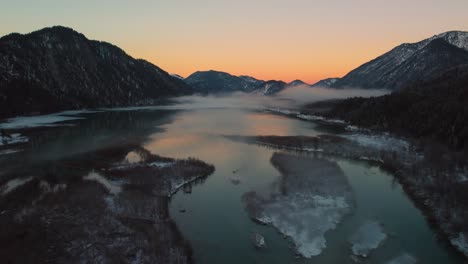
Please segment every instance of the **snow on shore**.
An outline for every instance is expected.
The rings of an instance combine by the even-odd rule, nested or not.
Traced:
[[[113,181],[108,180],[107,178],[98,173],[94,171],[92,171],[82,179],[89,181],[94,181],[99,183],[107,189],[111,194],[115,195],[119,194],[122,190],[122,187],[117,183]]]
[[[295,117],[303,120],[312,121],[320,121],[328,123],[333,124],[345,125],[347,123],[345,121],[337,119],[328,119],[324,117],[316,115],[314,115],[302,114],[301,112],[293,110],[278,108],[266,108],[265,110],[272,112]]]
[[[451,242],[454,246],[455,246],[462,252],[466,255],[468,255],[468,240],[465,234],[461,233],[457,236],[457,237],[452,239]]]
[[[275,108],[267,108],[266,110],[272,112],[295,117],[303,120],[312,121],[317,121],[337,125],[343,125],[348,134],[342,136],[358,143],[363,146],[368,147],[390,151],[407,151],[409,147],[409,143],[405,140],[400,138],[394,137],[387,133],[372,133],[368,130],[359,128],[355,126],[349,125],[343,120],[335,119],[329,119],[321,116],[313,115],[303,114],[297,111],[285,109]]]
[[[363,146],[381,150],[401,152],[406,152],[409,148],[409,143],[405,140],[397,138],[387,134],[382,134],[353,133],[347,134],[342,136],[348,139],[354,141]]]

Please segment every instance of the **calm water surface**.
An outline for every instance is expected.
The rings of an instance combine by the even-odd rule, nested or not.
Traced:
[[[192,187],[191,193],[180,191],[171,200],[170,210],[182,233],[192,244],[196,263],[351,263],[349,237],[365,219],[375,219],[382,223],[386,232],[389,236],[382,246],[371,254],[365,263],[383,263],[404,253],[412,254],[422,263],[462,263],[462,259],[440,242],[423,217],[389,174],[369,163],[353,161],[332,157],[326,157],[337,162],[346,175],[355,195],[356,209],[334,230],[326,233],[327,247],[320,256],[309,259],[296,259],[290,243],[272,227],[258,225],[251,221],[245,211],[240,198],[245,192],[264,189],[281,175],[270,163],[270,159],[275,150],[228,140],[224,135],[301,135],[310,136],[327,133],[340,133],[333,129],[309,122],[292,119],[259,111],[217,107],[208,109],[183,107],[182,110],[140,110],[105,112],[84,115],[86,119],[71,122],[74,126],[48,129],[29,132],[34,147],[18,154],[0,156],[0,176],[19,167],[33,169],[41,168],[42,164],[50,164],[57,160],[95,149],[136,140],[153,153],[159,155],[180,158],[195,157],[212,164],[216,167],[216,171],[202,183]],[[259,251],[255,249],[250,240],[250,233],[255,230],[264,235],[269,248]],[[232,183],[232,179],[241,180],[238,185]]]

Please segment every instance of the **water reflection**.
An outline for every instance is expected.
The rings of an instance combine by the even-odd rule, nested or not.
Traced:
[[[183,104],[162,108],[149,108],[137,110],[104,112],[86,115],[86,119],[76,120],[76,126],[28,131],[32,146],[24,152],[15,154],[14,158],[0,157],[0,174],[6,178],[12,172],[22,176],[23,181],[32,175],[45,176],[51,171],[60,176],[47,181],[53,183],[66,181],[75,183],[60,198],[65,199],[70,192],[74,198],[85,203],[95,203],[95,197],[90,194],[110,191],[95,182],[103,179],[91,173],[93,181],[81,181],[82,177],[105,166],[110,161],[105,155],[112,153],[112,162],[139,163],[142,159],[141,154],[130,150],[143,146],[153,154],[177,158],[195,157],[215,165],[216,173],[206,179],[197,180],[173,197],[170,205],[161,217],[174,217],[183,234],[192,244],[196,261],[202,263],[311,263],[307,260],[296,260],[288,242],[272,228],[257,225],[250,220],[241,201],[243,194],[251,190],[268,193],[272,183],[277,182],[281,174],[269,163],[275,150],[241,143],[226,139],[224,135],[296,135],[313,136],[319,134],[337,132],[325,126],[258,111],[265,105],[276,104],[286,107],[296,104],[303,96],[300,92],[288,99],[283,97],[263,98],[255,101],[242,96],[230,98],[184,98]],[[354,232],[364,219],[377,217],[394,236],[385,242],[385,246],[373,253],[367,263],[383,263],[407,252],[424,263],[458,263],[459,259],[437,243],[435,236],[428,226],[424,218],[392,180],[391,176],[367,162],[356,162],[330,157],[323,157],[337,163],[345,174],[356,196],[357,211],[332,232],[326,234],[327,247],[322,254],[311,261],[318,263],[354,263],[349,259],[350,247],[345,238]],[[161,206],[130,191],[135,189],[121,191],[119,195],[127,192],[129,201],[141,201],[141,206],[127,208],[130,215],[142,215],[150,211],[151,206]],[[261,252],[256,251],[249,240],[254,229],[265,237],[269,248]],[[19,180],[5,185],[3,190],[13,188],[7,186],[33,185],[34,181],[24,183]],[[81,183],[94,186],[91,193],[80,193]],[[120,146],[121,150],[110,149],[104,154],[95,150]],[[16,197],[33,197],[25,191]],[[332,95],[330,91],[324,91],[322,98]],[[168,199],[166,197],[160,204],[167,206]],[[17,209],[17,204],[10,203],[9,207]]]

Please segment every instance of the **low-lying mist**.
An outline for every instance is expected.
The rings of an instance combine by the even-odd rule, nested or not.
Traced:
[[[250,93],[243,93],[239,92],[230,94],[201,96],[188,96],[180,97],[175,99],[178,108],[186,108],[190,109],[195,108],[225,108],[248,109],[254,109],[270,107],[281,108],[297,108],[305,104],[320,101],[334,99],[342,99],[359,96],[364,97],[381,96],[390,92],[382,89],[377,90],[363,89],[337,89],[302,86],[293,86],[287,88],[280,92],[274,95],[266,96],[262,94]]]

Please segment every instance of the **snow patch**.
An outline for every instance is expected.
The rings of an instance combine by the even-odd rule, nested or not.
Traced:
[[[154,162],[147,164],[152,167],[163,168],[170,167],[174,165],[176,163],[174,162]]]
[[[105,187],[111,194],[115,195],[119,194],[122,190],[122,187],[118,184],[115,182],[109,180],[100,174],[99,174],[94,171],[92,171],[82,179],[90,181],[95,181],[99,183]]]
[[[173,166],[176,163],[174,162],[153,162],[151,163],[134,163],[124,164],[113,167],[109,169],[110,171],[115,170],[122,170],[135,168],[146,167],[153,167],[161,169]]]
[[[29,182],[34,178],[32,177],[27,177],[25,178],[16,178],[9,181],[1,187],[0,186],[0,191],[1,195],[5,195],[9,193],[19,187]]]
[[[268,247],[267,246],[265,240],[265,238],[257,232],[253,232],[251,236],[251,240],[255,247],[259,249]]]
[[[358,256],[367,257],[371,251],[379,247],[380,244],[385,240],[387,236],[384,232],[382,226],[378,222],[374,221],[367,221],[360,226],[358,230],[354,233],[350,239],[352,246],[351,248],[354,255]]]
[[[357,133],[353,133],[342,136],[348,139],[354,141],[363,146],[381,150],[401,152],[405,152],[409,150],[409,143],[405,140],[394,137],[387,134],[371,134]]]
[[[171,188],[168,194],[168,197],[170,197],[174,195],[180,189],[185,186],[197,181],[198,180],[204,176],[195,176],[195,177],[188,179],[177,179],[171,180]]]
[[[42,192],[42,195],[49,193],[56,193],[60,191],[64,190],[68,187],[67,186],[66,184],[54,184],[52,185],[45,181],[41,181],[39,186]]]
[[[15,134],[0,136],[0,146],[7,145],[17,144],[21,143],[25,143],[29,141],[29,140],[26,136],[22,136],[22,135],[18,133],[13,133]]]

